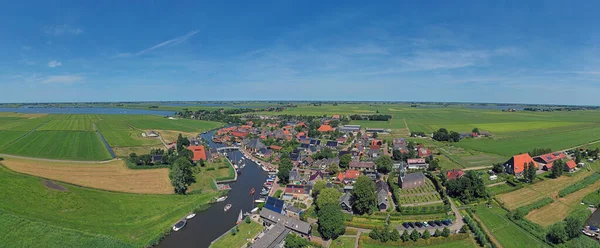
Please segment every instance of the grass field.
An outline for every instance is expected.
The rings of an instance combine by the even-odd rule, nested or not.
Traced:
[[[78,231],[50,225],[42,222],[33,221],[26,219],[0,211],[0,239],[3,243],[0,247],[4,247],[4,245],[10,245],[16,247],[38,247],[42,248],[65,247],[88,247],[92,248],[115,247],[132,247],[132,246],[119,240],[106,236],[89,234]]]
[[[4,146],[17,139],[27,133],[26,131],[8,131],[0,130],[0,147]]]
[[[0,210],[18,218],[26,218],[30,221],[46,223],[46,225],[27,226],[35,231],[36,237],[32,232],[25,235],[9,231],[9,235],[18,235],[19,239],[3,239],[3,245],[10,247],[18,247],[24,239],[30,247],[46,247],[45,240],[54,239],[59,245],[52,247],[82,247],[81,240],[104,247],[105,244],[120,244],[116,241],[92,241],[88,234],[103,235],[135,247],[143,247],[152,243],[175,222],[200,205],[205,204],[215,197],[216,193],[183,196],[177,195],[146,195],[108,192],[64,184],[59,184],[67,190],[61,191],[47,188],[40,178],[16,173],[0,166],[0,188],[9,189],[0,191]],[[3,215],[1,221],[10,225],[15,225],[14,217],[7,217]],[[80,232],[72,232],[67,230],[78,230]],[[58,228],[69,229],[63,231]]]
[[[95,131],[93,127],[94,123],[101,119],[97,115],[54,115],[55,118],[38,128],[37,130],[43,130],[66,131]]]
[[[143,146],[162,145],[161,141],[157,138],[142,137],[142,131],[134,130],[116,130],[114,131],[103,131],[101,132],[105,139],[111,147],[134,147]]]
[[[242,222],[242,223],[238,225],[238,231],[235,236],[230,233],[227,234],[222,238],[210,246],[212,248],[226,248],[241,247],[248,243],[247,239],[252,239],[262,231],[263,227],[261,224],[252,221],[249,223]]]
[[[459,236],[462,238],[457,240],[452,240],[452,236],[449,238],[437,238],[433,237],[428,240],[421,239],[416,242],[410,241],[406,242],[405,244],[401,242],[392,242],[382,243],[373,240],[365,234],[360,237],[359,248],[379,248],[402,247],[413,247],[454,248],[473,248],[480,247],[475,244],[473,240],[467,236]]]
[[[153,194],[173,194],[173,188],[168,177],[168,169],[164,168],[149,170],[134,170],[127,168],[122,160],[99,164],[84,164],[73,162],[51,162],[40,160],[5,157],[5,160],[0,163],[14,171],[68,183],[99,189],[122,192]]]
[[[484,203],[475,208],[476,210],[475,214],[479,217],[491,233],[504,248],[537,247],[546,247],[547,245],[543,243],[509,220],[506,216],[507,211],[501,208],[495,203],[492,208],[488,208]]]
[[[111,159],[111,157],[98,135],[94,132],[72,131],[34,131],[28,135],[9,145],[0,149],[0,153],[30,157],[49,158],[55,159],[78,160],[106,160]]]
[[[188,189],[189,191],[202,190],[202,192],[206,192],[208,190],[213,190],[211,185],[213,180],[220,178],[226,177],[230,175],[230,171],[229,167],[225,168],[218,168],[229,164],[222,158],[214,162],[207,162],[206,167],[202,167],[196,166],[198,167],[193,168],[194,174],[196,178],[196,183],[192,184]]]
[[[340,237],[336,239],[331,241],[329,248],[353,248],[355,247],[356,237]]]

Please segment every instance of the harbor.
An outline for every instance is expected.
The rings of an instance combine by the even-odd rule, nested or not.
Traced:
[[[266,195],[263,186],[268,178],[268,172],[263,170],[259,164],[249,159],[243,159],[244,165],[242,169],[239,162],[244,156],[240,151],[231,149],[226,151],[228,158],[238,166],[239,173],[236,181],[221,185],[226,185],[231,188],[227,197],[220,198],[206,210],[197,214],[194,218],[187,220],[185,226],[178,231],[173,231],[160,242],[156,247],[209,247],[211,242],[231,230],[239,220],[240,212],[243,216],[250,213],[255,209],[257,204],[255,201]],[[215,131],[214,130],[200,135],[201,137],[208,141],[210,148],[216,148],[225,147],[225,145],[219,144],[212,142],[212,137]],[[225,212],[224,210],[229,203],[230,207]],[[252,194],[250,192],[254,188],[256,193]]]

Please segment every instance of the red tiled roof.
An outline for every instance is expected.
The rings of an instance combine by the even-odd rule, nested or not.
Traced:
[[[545,162],[545,163],[549,163],[557,160],[565,158],[567,156],[563,153],[550,153],[546,154],[538,156],[538,158],[539,158]]]
[[[299,122],[296,126],[301,126],[305,127],[307,125],[303,122]]]
[[[461,177],[465,174],[464,173],[462,170],[458,169],[456,170],[451,170],[447,172],[447,179],[450,180],[456,179]]]
[[[287,185],[285,189],[285,193],[290,194],[308,194],[304,185]]]
[[[345,177],[343,178],[348,179],[356,179],[360,176],[360,172],[356,170],[347,170],[345,173]]]
[[[319,132],[328,132],[333,131],[333,128],[331,126],[327,125],[321,125],[318,129]]]
[[[553,166],[553,162],[549,163],[544,166],[548,169],[551,169]]]
[[[426,157],[430,155],[431,153],[431,151],[429,149],[421,147],[421,148],[418,149],[418,153],[420,157]]]
[[[514,164],[514,173],[520,173],[524,171],[524,165],[533,162],[535,168],[538,168],[538,164],[534,161],[528,153],[524,153],[519,155],[513,156]]]
[[[292,128],[291,126],[287,125],[283,127],[284,129],[289,130]]]
[[[274,150],[278,151],[282,149],[282,147],[280,146],[272,145],[269,147],[273,150]]]
[[[382,143],[382,141],[377,139],[373,139],[371,142],[371,145],[381,145]]]
[[[249,134],[246,132],[236,131],[232,131],[231,134],[232,135],[235,137],[238,137],[243,138],[247,136]]]
[[[371,145],[370,148],[370,150],[379,150],[380,148],[380,146],[378,145]]]
[[[245,129],[250,129],[253,127],[249,125],[242,125],[242,128]]]
[[[205,147],[203,146],[189,146],[187,149],[191,150],[193,152],[193,156],[192,160],[195,161],[199,161],[200,159],[204,160],[208,159],[206,157]]]
[[[576,168],[577,165],[576,165],[575,161],[571,160],[570,160],[566,162],[566,164],[569,169],[573,169]]]
[[[332,118],[335,119],[340,119],[340,115],[333,115]]]

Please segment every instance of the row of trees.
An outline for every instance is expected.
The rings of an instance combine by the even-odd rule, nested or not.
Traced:
[[[458,142],[460,141],[460,134],[454,131],[452,131],[448,132],[448,130],[444,128],[440,128],[439,130],[433,133],[433,139],[437,141],[441,141]]]
[[[342,194],[335,188],[327,188],[325,181],[318,181],[313,188],[313,197],[317,197],[315,201],[319,226],[318,227],[319,232],[324,239],[334,239],[341,235],[345,232],[344,217],[338,202]]]
[[[533,150],[528,152],[529,155],[533,157],[538,156],[545,154],[551,153],[552,151],[552,149],[550,148],[534,148]]]
[[[485,186],[483,181],[475,171],[467,171],[464,176],[454,180],[450,180],[445,182],[446,189],[449,196],[458,198],[465,203],[469,203],[475,201],[479,199],[484,199],[489,197]]]
[[[350,115],[350,119],[353,120],[360,120],[379,121],[387,121],[393,117],[390,115],[377,114],[375,115],[363,115],[353,114],[355,115]]]
[[[393,241],[397,241],[402,240],[403,242],[407,242],[411,240],[415,242],[421,238],[426,240],[433,236],[434,237],[450,237],[450,230],[446,227],[441,231],[437,228],[432,236],[428,229],[424,231],[423,234],[420,233],[415,229],[410,233],[405,229],[401,236],[399,232],[396,228],[390,229],[388,224],[383,227],[377,227],[369,233],[369,237],[375,240],[378,240],[382,242]]]

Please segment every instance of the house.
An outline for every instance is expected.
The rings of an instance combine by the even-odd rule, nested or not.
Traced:
[[[518,155],[514,156],[511,158],[504,164],[505,170],[508,174],[512,174],[516,176],[521,176],[523,173],[526,165],[530,164],[528,163],[533,163],[535,168],[539,168],[539,166],[528,153]]]
[[[338,120],[342,117],[340,115],[332,115],[332,119]]]
[[[340,145],[344,144],[347,140],[347,138],[345,137],[341,137],[337,139],[338,146],[339,145]]]
[[[306,199],[310,194],[310,192],[311,188],[307,185],[302,185],[288,184],[290,185],[286,185],[286,187],[284,191],[283,199],[285,200],[298,199]]]
[[[378,178],[379,180],[379,174],[374,170],[370,171],[363,171],[363,174],[369,178],[373,181],[376,182]]]
[[[242,131],[231,131],[230,133],[233,137],[240,138],[245,138],[248,134],[248,132]]]
[[[269,196],[266,201],[264,206],[263,209],[268,209],[276,213],[283,213],[285,209],[285,204],[283,200],[273,197]]]
[[[388,198],[389,188],[386,182],[381,180],[376,183],[376,190],[378,202],[378,209],[381,211],[385,211],[389,207],[389,203]]]
[[[373,146],[382,146],[383,144],[382,140],[377,139],[373,139],[372,141],[371,139],[370,145]]]
[[[159,134],[157,132],[153,131],[146,131],[145,133],[145,137],[151,137],[149,138],[159,137]]]
[[[311,226],[309,223],[274,212],[264,208],[260,211],[260,217],[262,218],[266,231],[260,234],[255,242],[248,247],[253,248],[268,248],[283,247],[285,238],[291,231],[302,236],[309,236],[311,232]]]
[[[481,131],[479,134],[480,138],[481,136],[484,137],[491,137],[491,134],[489,132],[485,131]]]
[[[461,170],[459,169],[455,169],[453,170],[447,171],[446,174],[447,180],[454,180],[459,178],[463,176],[464,174],[465,173]]]
[[[406,150],[407,143],[404,138],[394,138],[392,141],[394,151],[395,150]]]
[[[324,178],[324,173],[323,175],[322,171],[319,170],[314,173],[310,175],[309,180],[310,181],[323,180]]]
[[[321,145],[321,140],[315,139],[311,139],[310,141],[310,145],[319,146]]]
[[[352,197],[351,193],[347,192],[343,194],[340,199],[340,206],[344,211],[349,212],[351,213],[352,211],[351,198]]]
[[[418,148],[418,153],[419,157],[423,158],[431,156],[431,151],[428,149],[423,147],[419,147],[421,148]]]
[[[367,150],[367,156],[371,158],[375,158],[379,157],[381,151],[381,147],[377,145],[371,145],[369,148],[368,152]]]
[[[299,219],[300,216],[303,211],[302,210],[302,209],[295,207],[292,205],[288,205],[287,208],[286,212],[288,217]]]
[[[261,149],[267,147],[259,140],[261,139],[255,138],[257,139],[252,139],[245,142],[244,146],[246,150],[253,153],[257,152]]]
[[[408,169],[426,169],[428,168],[428,164],[427,164],[425,159],[423,158],[417,158],[413,159],[407,159],[407,165]]]
[[[335,180],[336,180],[337,183],[352,183],[360,176],[360,172],[356,170],[347,170],[347,171],[339,173]]]
[[[405,189],[410,189],[420,187],[425,185],[425,177],[423,173],[422,172],[418,172],[416,173],[409,173],[403,176],[402,173],[399,177],[399,180],[398,180],[400,188]]]
[[[324,125],[326,124],[322,125],[317,129],[320,132],[331,132],[335,130],[329,125]]]
[[[575,171],[575,170],[577,166],[577,165],[574,160],[570,160],[566,162],[566,167],[565,169],[569,168],[568,169],[568,171],[571,172]]]
[[[338,142],[336,141],[327,141],[326,144],[327,147],[332,148],[336,148],[338,146]]]
[[[283,148],[280,146],[272,145],[270,146],[271,150],[278,151],[279,151]]]
[[[192,161],[195,162],[202,160],[206,161],[207,159],[205,148],[204,146],[188,146],[187,149],[191,151],[192,151],[193,155]]]
[[[538,156],[533,158],[533,160],[539,163],[545,164],[549,164],[557,160],[560,160],[566,158],[566,154],[561,152],[556,152],[558,153],[550,153]],[[552,166],[548,167],[551,168],[551,167]]]
[[[262,158],[268,159],[273,155],[273,151],[265,147],[264,147],[259,150],[258,149],[257,155]]]
[[[292,182],[296,182],[301,180],[302,179],[299,171],[297,170],[293,170],[289,172],[289,181]]]
[[[402,161],[395,161],[392,166],[392,171],[395,172],[399,172],[404,168],[406,167],[406,162]]]
[[[369,162],[351,161],[349,164],[349,168],[353,170],[359,170],[357,171],[364,170],[374,170],[375,168],[375,163],[373,162]]]
[[[346,125],[338,127],[338,131],[345,133],[356,133],[360,131],[361,126],[359,125]]]

